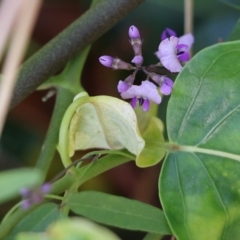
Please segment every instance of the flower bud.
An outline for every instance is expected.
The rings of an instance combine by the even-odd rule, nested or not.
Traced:
[[[140,35],[139,31],[133,24],[129,29],[129,37],[132,39],[140,38],[139,39],[141,38]]]
[[[50,192],[51,188],[52,187],[50,183],[44,183],[41,187],[35,188],[24,188],[20,189],[20,194],[22,195],[23,199],[21,206],[23,209],[27,209],[33,206],[34,205],[38,204],[42,202],[44,198],[44,195]]]
[[[114,58],[106,55],[105,56],[101,56],[99,59],[100,63],[105,66],[111,68],[116,69],[120,69],[131,70],[135,68],[130,64],[125,62],[118,58]]]
[[[129,32],[130,42],[133,48],[135,56],[142,55],[142,48],[141,50],[142,46],[142,42],[139,31],[136,27],[132,25],[129,29]]]
[[[99,59],[100,63],[105,66],[111,68],[112,68],[112,66],[114,58],[110,56],[104,55],[106,56],[101,56]]]

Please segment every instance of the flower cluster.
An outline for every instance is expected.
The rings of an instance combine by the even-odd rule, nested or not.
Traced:
[[[160,61],[157,64],[146,67],[142,66],[143,62],[142,49],[142,40],[139,31],[135,26],[131,26],[129,29],[130,42],[134,52],[134,57],[131,62],[136,66],[129,63],[127,63],[118,58],[114,58],[110,56],[102,56],[98,59],[102,65],[115,69],[133,70],[133,73],[124,80],[120,80],[117,87],[118,91],[123,99],[131,99],[131,104],[134,109],[137,105],[137,102],[142,107],[143,111],[147,111],[150,106],[150,101],[160,105],[162,99],[161,94],[168,95],[172,92],[173,85],[173,81],[165,75],[172,73],[179,73],[182,69],[182,65],[190,59],[189,51],[194,41],[192,34],[186,34],[178,38],[173,30],[167,28],[162,34],[160,43],[156,55]],[[139,70],[143,71],[147,76],[145,80],[139,86],[133,84],[135,79],[136,74]]]
[[[28,209],[32,206],[38,204],[42,202],[44,198],[44,195],[50,192],[51,188],[51,184],[47,183],[44,183],[41,187],[35,188],[24,188],[20,190],[20,194],[22,195],[23,199],[21,206],[24,209]]]

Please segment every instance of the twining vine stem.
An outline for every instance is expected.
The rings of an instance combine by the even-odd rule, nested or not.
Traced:
[[[31,93],[41,84],[66,65],[66,63],[80,52],[87,46],[92,43],[117,23],[121,19],[145,0],[120,0],[116,1],[108,0],[102,0],[97,4],[95,5],[74,22],[31,57],[22,65],[14,92],[11,104],[11,108],[18,104]]]

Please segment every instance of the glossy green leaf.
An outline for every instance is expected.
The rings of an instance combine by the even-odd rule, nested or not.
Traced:
[[[176,143],[177,148],[185,150],[185,152],[178,151],[169,153],[164,163],[160,177],[160,196],[166,216],[174,233],[179,240],[225,239],[238,240],[240,235],[240,217],[239,213],[240,205],[240,162],[221,156],[228,153],[240,155],[240,96],[239,92],[240,86],[240,41],[214,45],[198,53],[185,67],[176,80],[173,93],[168,106],[167,117],[167,128],[170,141]],[[212,149],[219,157],[206,153]],[[182,145],[189,146],[194,146],[194,148],[182,147]],[[204,153],[198,153],[196,149],[200,149]]]
[[[24,168],[20,169],[8,170],[0,173],[0,203],[2,203],[6,201],[19,195],[19,190],[22,188],[27,187],[31,187],[40,184],[42,179],[42,176],[40,171],[36,169],[31,169]]]
[[[59,219],[62,218],[62,214],[60,213],[57,205],[52,203],[47,203],[38,207],[32,211],[28,214],[22,219],[19,222],[15,227],[8,235],[4,240],[12,240],[18,233],[23,232],[41,232],[45,231],[48,226]]]
[[[157,208],[140,202],[135,200],[132,200],[99,192],[90,191],[86,191],[71,195],[68,199],[66,203],[69,207],[74,213],[82,215],[88,218],[101,223],[113,226],[126,229],[144,231],[163,234],[170,234],[171,232],[169,228],[164,215],[162,211]]]
[[[240,40],[240,19],[239,19],[233,29],[228,38],[229,42],[230,41]]]
[[[226,4],[235,8],[240,9],[240,0],[219,0],[222,2]]]

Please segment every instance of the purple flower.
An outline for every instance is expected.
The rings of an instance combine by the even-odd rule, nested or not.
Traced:
[[[170,38],[171,36],[175,36],[176,38],[177,35],[175,31],[169,28],[166,28],[163,32],[161,36],[161,39],[162,41],[166,39],[166,38]]]
[[[118,58],[114,58],[110,56],[104,55],[99,58],[100,63],[105,66],[110,68],[117,69],[122,69],[131,70],[135,68],[130,64],[125,62]]]
[[[117,87],[119,93],[121,93],[127,91],[133,84],[135,77],[135,73],[134,73],[130,75],[124,80],[125,81],[120,80]]]
[[[171,94],[173,86],[173,81],[169,78],[164,76],[163,78],[164,78],[163,82],[160,87],[160,92],[165,95],[167,95]]]
[[[180,61],[186,62],[190,59],[189,50],[194,41],[193,35],[191,34],[186,34],[179,38],[172,36],[169,38],[167,38],[161,42],[159,46],[159,50],[156,54],[163,66],[172,72],[180,72],[182,68]]]
[[[22,195],[23,199],[22,203],[22,207],[23,209],[27,209],[36,204],[38,204],[42,202],[44,198],[44,195],[50,192],[51,188],[51,184],[47,183],[44,183],[41,187],[37,188],[31,188],[33,189],[28,188],[24,188],[20,190],[20,194]]]
[[[161,100],[161,96],[159,94],[155,85],[147,80],[141,82],[143,83],[139,86],[133,85],[125,91],[121,93],[121,97],[124,99],[132,99],[131,102],[132,107],[135,108],[137,104],[137,100],[138,101],[140,106],[142,106],[143,111],[147,111],[148,110],[150,105],[150,101],[151,101],[157,104],[160,104]]]
[[[172,91],[173,85],[174,84],[172,80],[169,78],[168,77],[159,75],[155,73],[152,73],[148,76],[150,76],[152,80],[160,86],[160,92],[165,95],[169,95]]]
[[[129,32],[130,42],[132,46],[134,53],[135,57],[132,60],[132,62],[136,64],[136,66],[141,66],[142,62],[143,64],[142,49],[142,42],[139,31],[136,27],[132,25],[129,29]]]

